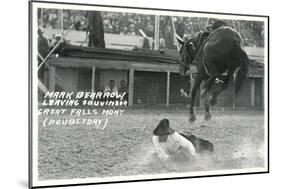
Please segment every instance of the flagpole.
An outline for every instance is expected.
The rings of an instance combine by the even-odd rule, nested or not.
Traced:
[[[61,36],[63,33],[63,9],[60,9],[60,24]]]
[[[39,27],[43,27],[44,23],[43,25],[43,19],[44,13],[43,15],[44,8],[41,8],[41,16],[40,14],[41,18],[41,26]]]
[[[180,49],[180,47],[178,42],[177,39],[184,40],[177,34],[174,22],[173,17],[171,17],[172,28],[173,30],[173,35],[174,45],[176,45],[178,52]]]
[[[154,50],[159,50],[159,46],[160,34],[160,17],[159,15],[155,15],[155,26],[154,41]]]

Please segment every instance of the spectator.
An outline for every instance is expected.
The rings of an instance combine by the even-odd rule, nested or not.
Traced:
[[[50,45],[50,52],[53,48],[57,47],[56,48],[53,52],[53,54],[59,54],[66,45],[67,47],[67,44],[65,40],[63,39],[62,35],[58,34],[56,34]],[[58,45],[56,44],[61,43]]]
[[[74,27],[76,31],[80,30],[81,24],[80,20],[79,22],[78,20],[74,25]]]
[[[136,35],[135,30],[135,25],[134,24],[130,24],[128,33],[126,34],[131,35]]]
[[[124,100],[128,101],[128,88],[126,84],[125,80],[121,80],[120,82],[120,86],[118,92],[121,94],[127,93],[124,95]]]
[[[38,30],[38,51],[42,57],[43,58],[45,58],[47,55],[49,51],[49,47],[48,40],[44,37],[43,33],[44,33],[42,29],[40,27]]]
[[[120,83],[120,87],[118,91],[120,92],[118,93],[124,94],[122,93],[128,92],[128,90],[125,80],[121,80]]]
[[[106,86],[104,90],[104,92],[111,92],[118,93],[117,87],[115,85],[115,81],[114,80],[110,80],[109,82],[109,86]]]
[[[59,34],[55,34],[54,36],[53,34],[53,39],[50,44],[50,50],[54,48],[61,39],[63,37]]]
[[[178,19],[177,24],[176,30],[178,35],[183,38],[184,34],[185,26],[182,18],[180,19]]]
[[[128,28],[127,27],[123,27],[121,33],[119,34],[123,35],[127,35],[128,31]]]
[[[42,59],[44,59],[48,54],[49,50],[49,46],[48,41],[43,35],[43,30],[39,28],[38,31],[38,51],[39,55],[38,60],[38,64],[39,66],[42,61]],[[45,66],[44,65],[42,66],[41,67],[38,72],[38,76],[41,81],[45,80],[44,79]]]
[[[146,28],[145,27],[145,32],[149,37],[153,37],[154,35],[154,25],[150,22],[148,22]]]
[[[165,43],[165,39],[163,34],[164,33],[160,32],[159,46],[160,49],[164,49],[166,45]]]

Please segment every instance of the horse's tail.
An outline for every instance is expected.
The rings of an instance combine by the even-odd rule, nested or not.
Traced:
[[[237,96],[242,87],[243,84],[246,77],[248,73],[249,59],[246,53],[242,48],[239,44],[238,48],[238,53],[240,58],[240,62],[241,62],[237,72],[236,73],[234,83],[234,92],[235,96]]]

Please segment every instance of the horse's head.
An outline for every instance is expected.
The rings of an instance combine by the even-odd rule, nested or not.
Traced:
[[[189,39],[185,39],[184,41],[178,38],[177,39],[181,47],[179,51],[180,55],[180,63],[179,72],[181,76],[189,75],[190,73],[190,66],[194,60],[195,57],[198,52],[201,48],[202,46],[205,42],[210,33],[206,31],[202,32],[200,32],[195,35],[195,37]]]
[[[195,49],[194,43],[189,40],[181,41],[183,40],[178,39],[179,44],[181,44],[181,47],[179,51],[180,57],[180,65],[179,70],[180,76],[185,76],[190,74],[190,66],[194,57]]]

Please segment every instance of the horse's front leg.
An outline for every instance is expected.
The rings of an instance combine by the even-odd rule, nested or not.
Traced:
[[[196,116],[195,113],[194,108],[196,97],[197,92],[203,79],[204,79],[204,75],[202,73],[198,72],[198,76],[197,76],[193,87],[191,93],[191,97],[190,112],[189,122],[192,123],[196,120]]]

